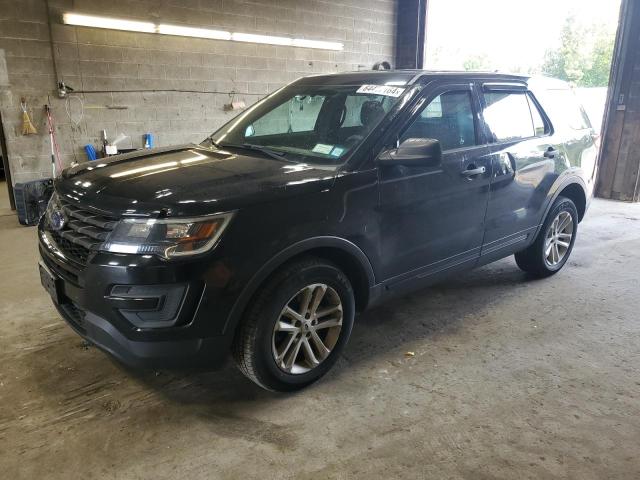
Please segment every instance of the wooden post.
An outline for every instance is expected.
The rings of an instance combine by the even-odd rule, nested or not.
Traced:
[[[640,2],[633,0],[623,0],[621,7],[620,20],[613,57],[609,90],[603,126],[599,173],[596,188],[596,195],[605,198],[627,201],[640,201],[640,47]]]

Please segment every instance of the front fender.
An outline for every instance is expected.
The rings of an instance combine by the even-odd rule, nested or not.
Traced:
[[[306,239],[295,243],[282,250],[265,263],[260,268],[249,281],[234,304],[225,324],[224,330],[225,334],[233,331],[240,320],[249,302],[260,286],[270,275],[286,262],[298,255],[319,248],[331,248],[338,249],[349,255],[358,262],[366,276],[369,289],[373,288],[376,284],[374,271],[368,258],[358,246],[344,238],[332,236],[323,236]]]

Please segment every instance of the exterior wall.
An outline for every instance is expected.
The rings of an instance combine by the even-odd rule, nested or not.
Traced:
[[[627,201],[640,201],[640,47],[640,2],[633,0],[624,0],[621,9],[621,20],[614,55],[610,85],[603,130],[603,142],[598,182],[596,194],[601,197]]]
[[[14,183],[50,176],[50,156],[44,104],[51,104],[56,126],[56,133],[64,164],[87,159],[82,146],[89,143],[99,146],[101,130],[106,129],[111,140],[121,133],[130,136],[134,147],[142,147],[142,134],[153,133],[156,146],[200,141],[239,112],[225,112],[222,106],[232,100],[243,100],[248,106],[266,94],[301,76],[320,73],[368,69],[377,61],[386,60],[393,64],[396,0],[212,0],[49,0],[49,13],[45,0],[0,0],[0,74],[2,70],[2,49],[6,60],[8,83],[0,78],[0,105]],[[65,11],[247,32],[344,42],[343,52],[201,39],[68,26],[61,24],[61,14]],[[26,97],[38,135],[21,136],[20,97]],[[71,95],[69,100],[58,99],[55,92],[56,78],[52,53],[57,67],[57,78],[76,90],[101,92]]]

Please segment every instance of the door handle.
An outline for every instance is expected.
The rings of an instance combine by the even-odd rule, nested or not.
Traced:
[[[559,153],[558,150],[553,148],[554,147],[550,147],[544,152],[543,156],[546,158],[553,159]]]
[[[486,171],[486,167],[482,166],[482,167],[475,168],[472,164],[468,167],[473,167],[462,171],[461,174],[470,177],[484,174]]]

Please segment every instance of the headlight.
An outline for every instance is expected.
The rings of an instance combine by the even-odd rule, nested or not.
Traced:
[[[55,230],[59,230],[63,227],[67,220],[56,192],[54,192],[51,197],[49,201],[46,209],[44,213],[45,218],[47,226]]]
[[[153,254],[166,258],[194,255],[208,251],[216,244],[232,217],[232,213],[226,213],[207,217],[163,219],[149,219],[129,218],[120,220],[103,245],[102,250],[118,253]]]
[[[57,196],[56,192],[53,192],[47,204],[44,214],[46,220],[49,221],[51,213],[55,210],[58,202]]]

